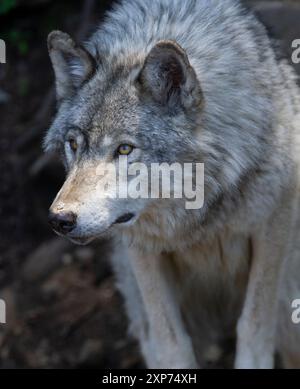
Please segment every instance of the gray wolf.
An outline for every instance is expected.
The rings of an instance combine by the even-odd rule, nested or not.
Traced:
[[[300,221],[298,209],[299,115],[299,93],[294,72],[286,61],[278,59],[263,25],[236,0],[153,0],[150,4],[145,0],[121,1],[107,16],[105,21],[84,45],[77,45],[69,35],[55,30],[49,35],[48,46],[56,77],[58,112],[45,140],[45,150],[59,152],[65,164],[67,175],[66,181],[51,207],[50,222],[56,232],[79,244],[87,244],[98,236],[111,235],[115,239],[113,263],[120,288],[125,298],[131,333],[138,338],[147,366],[151,368],[189,368],[225,365],[241,368],[273,368],[275,352],[286,367],[300,367],[299,342],[300,328],[291,323],[291,301],[299,296],[299,229]],[[199,210],[185,210],[183,199],[113,199],[100,197],[97,170],[98,164],[115,163],[120,155],[127,155],[129,163],[201,162],[205,164],[205,205]],[[234,357],[224,357],[224,345],[233,343]]]

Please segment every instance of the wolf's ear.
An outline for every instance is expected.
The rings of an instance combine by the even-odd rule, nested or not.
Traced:
[[[163,40],[157,43],[147,56],[142,70],[139,77],[139,81],[142,85],[143,89],[150,92],[155,101],[163,105],[167,105],[171,108],[175,108],[179,105],[187,109],[199,106],[202,102],[202,91],[194,69],[190,64],[189,60],[185,51],[174,41]]]
[[[62,100],[72,94],[75,88],[80,85],[86,80],[93,75],[96,69],[95,61],[91,54],[83,47],[77,45],[69,35],[60,31],[52,31],[48,37],[48,49],[55,73],[56,81],[57,100]],[[72,65],[76,69],[77,73],[75,76],[72,72]]]

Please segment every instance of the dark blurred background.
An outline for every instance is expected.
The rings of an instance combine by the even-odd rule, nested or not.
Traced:
[[[86,39],[94,30],[112,4],[110,0],[0,0],[0,38],[7,43],[7,64],[0,64],[0,298],[7,302],[7,325],[0,325],[0,368],[135,368],[144,367],[136,343],[127,336],[127,322],[121,297],[114,287],[114,278],[109,265],[110,242],[100,242],[88,247],[77,247],[54,236],[47,224],[47,210],[64,179],[64,170],[60,162],[43,154],[41,147],[43,136],[55,111],[55,101],[53,87],[53,75],[46,47],[47,34],[54,29],[61,29],[71,34],[80,41]],[[300,37],[300,1],[250,1],[244,2],[255,8],[259,16],[276,37],[283,40],[282,51],[291,57],[291,42]],[[296,70],[300,72],[300,64]]]

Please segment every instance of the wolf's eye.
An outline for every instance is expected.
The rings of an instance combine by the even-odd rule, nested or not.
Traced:
[[[71,149],[75,154],[78,148],[78,145],[75,139],[73,139],[73,138],[69,140],[69,144]]]
[[[124,145],[120,145],[117,151],[119,155],[127,155],[131,154],[134,148],[134,147],[128,144],[122,144]]]

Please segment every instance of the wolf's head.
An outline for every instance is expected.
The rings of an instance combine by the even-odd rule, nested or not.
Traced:
[[[171,239],[182,236],[178,230],[191,231],[203,224],[212,209],[216,212],[216,204],[220,204],[227,198],[234,199],[245,187],[245,183],[259,164],[261,156],[266,154],[267,141],[270,128],[271,106],[268,85],[263,70],[266,65],[260,62],[260,71],[256,71],[258,57],[252,55],[245,49],[242,56],[235,46],[220,47],[217,55],[212,57],[210,52],[195,53],[189,48],[189,55],[176,41],[162,40],[141,49],[116,47],[112,52],[99,41],[86,47],[79,46],[65,33],[55,31],[49,35],[48,46],[55,73],[58,104],[58,112],[45,140],[45,150],[59,150],[67,170],[67,179],[51,208],[50,219],[54,230],[79,243],[85,243],[98,236],[119,226],[144,225],[142,217],[152,218],[151,234],[161,236],[161,229],[156,227],[165,224]],[[161,201],[152,199],[114,198],[103,193],[103,187],[99,186],[103,174],[109,183],[115,180],[110,167],[104,174],[105,166],[115,166],[117,174],[120,155],[127,155],[129,165],[138,162],[150,167],[152,163],[192,163],[199,162],[205,164],[205,202],[201,211],[192,213],[187,211],[180,200],[165,200],[162,212]],[[226,64],[231,67],[224,70]]]
[[[159,41],[148,54],[133,57],[121,62],[95,58],[84,48],[77,45],[67,34],[56,31],[49,35],[48,46],[56,77],[56,88],[59,107],[57,116],[45,140],[45,150],[58,150],[62,157],[68,173],[66,181],[50,209],[50,221],[55,231],[65,235],[77,242],[85,242],[109,230],[116,225],[131,225],[152,202],[148,200],[123,198],[112,198],[103,194],[99,182],[106,165],[115,165],[118,174],[120,155],[127,155],[129,165],[136,161],[150,167],[151,163],[195,162],[196,148],[193,131],[199,124],[201,108],[204,104],[200,84],[184,50],[174,41]],[[109,176],[111,169],[105,172],[107,181],[113,181],[115,177]]]

